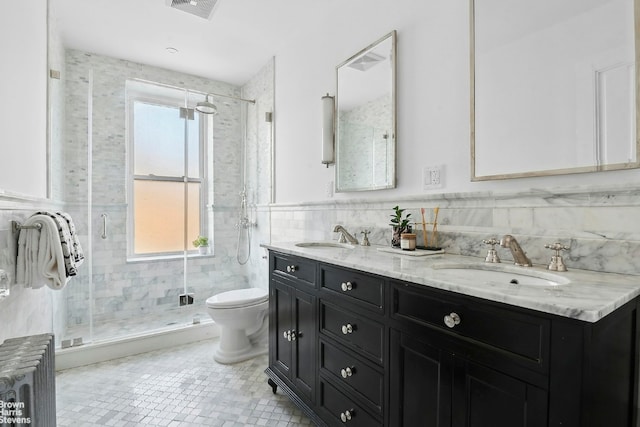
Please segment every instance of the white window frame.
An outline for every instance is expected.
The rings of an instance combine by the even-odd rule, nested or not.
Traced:
[[[209,128],[207,116],[201,114],[199,122],[199,166],[200,178],[190,178],[185,175],[181,177],[162,176],[136,175],[134,171],[135,163],[134,116],[134,103],[139,102],[175,108],[178,112],[182,109],[188,109],[194,113],[195,100],[185,107],[187,96],[191,93],[185,90],[175,89],[176,97],[156,95],[137,89],[127,90],[126,99],[126,135],[128,140],[127,147],[127,204],[127,261],[139,261],[157,259],[169,259],[182,258],[186,255],[190,256],[207,256],[199,255],[197,249],[192,247],[190,243],[190,236],[185,236],[185,250],[168,252],[143,253],[135,253],[135,216],[134,181],[139,180],[180,182],[196,182],[200,183],[199,205],[200,215],[200,235],[210,236],[210,247],[213,248],[213,236],[208,223],[207,200],[209,178],[206,163],[208,151]],[[185,140],[185,171],[188,163],[187,151],[187,141]],[[212,249],[208,256],[214,255]]]

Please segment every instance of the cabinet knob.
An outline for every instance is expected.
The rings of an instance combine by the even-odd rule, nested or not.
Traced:
[[[448,315],[444,316],[444,322],[447,327],[452,328],[453,328],[461,323],[461,319],[459,315],[457,313],[453,312]]]
[[[298,268],[296,265],[290,265],[286,267],[287,272],[291,273],[295,272]]]
[[[341,369],[341,376],[346,379],[346,378],[350,377],[354,374],[354,370],[350,367],[345,367],[347,368]]]
[[[353,413],[353,409],[352,409],[341,413],[340,416],[341,421],[344,423],[345,423],[351,420],[354,415]]]
[[[292,342],[290,341],[295,341],[297,336],[295,330],[289,330],[283,332],[283,336],[287,341]]]
[[[344,335],[351,334],[354,330],[353,326],[350,324],[345,324],[347,325],[342,325],[341,330]]]
[[[344,282],[341,284],[341,288],[343,292],[351,291],[353,288],[353,286],[351,282],[347,281],[348,282]]]

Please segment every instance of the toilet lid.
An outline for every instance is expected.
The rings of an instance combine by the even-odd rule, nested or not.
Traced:
[[[228,308],[248,306],[268,300],[268,293],[266,290],[258,288],[249,288],[245,289],[241,289],[228,291],[217,294],[207,299],[206,302],[207,306],[214,308]]]

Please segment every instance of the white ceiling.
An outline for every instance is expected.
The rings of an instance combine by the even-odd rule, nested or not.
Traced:
[[[65,47],[147,64],[205,77],[238,85],[244,84],[253,76],[284,46],[298,36],[319,29],[322,22],[333,14],[344,0],[219,0],[210,21],[167,6],[166,0],[50,0],[52,16],[56,19],[56,25]],[[167,47],[178,48],[178,53],[168,53]]]

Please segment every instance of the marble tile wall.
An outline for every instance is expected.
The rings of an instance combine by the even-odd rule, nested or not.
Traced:
[[[266,113],[274,113],[274,60],[270,60],[242,89],[243,97],[256,100],[256,104],[247,104],[246,139],[246,182],[249,216],[254,225],[250,230],[251,252],[245,269],[249,280],[249,285],[266,289],[268,285],[268,269],[265,257],[266,253],[259,245],[265,242],[269,242],[271,232],[269,211],[268,207],[271,201],[272,187],[272,160],[273,122],[269,122],[265,117]],[[244,260],[247,246],[243,244],[241,255]]]
[[[636,220],[640,204],[640,186],[621,186],[606,188],[582,187],[547,190],[535,189],[514,193],[486,192],[430,195],[370,200],[333,201],[324,203],[273,205],[271,209],[272,242],[321,239],[337,240],[337,235],[332,231],[335,224],[341,224],[360,239],[362,229],[372,230],[370,240],[372,244],[389,244],[390,234],[388,223],[393,207],[397,204],[406,209],[416,221],[420,221],[420,207],[428,208],[427,222],[434,207],[439,206],[439,243],[447,252],[484,258],[487,249],[481,240],[511,234],[515,236],[534,264],[548,264],[552,252],[543,246],[557,241],[571,246],[570,251],[564,254],[565,263],[571,268],[636,275],[640,275],[640,221]],[[498,252],[504,263],[511,259],[509,250],[497,247]],[[418,243],[423,238],[418,226]]]

